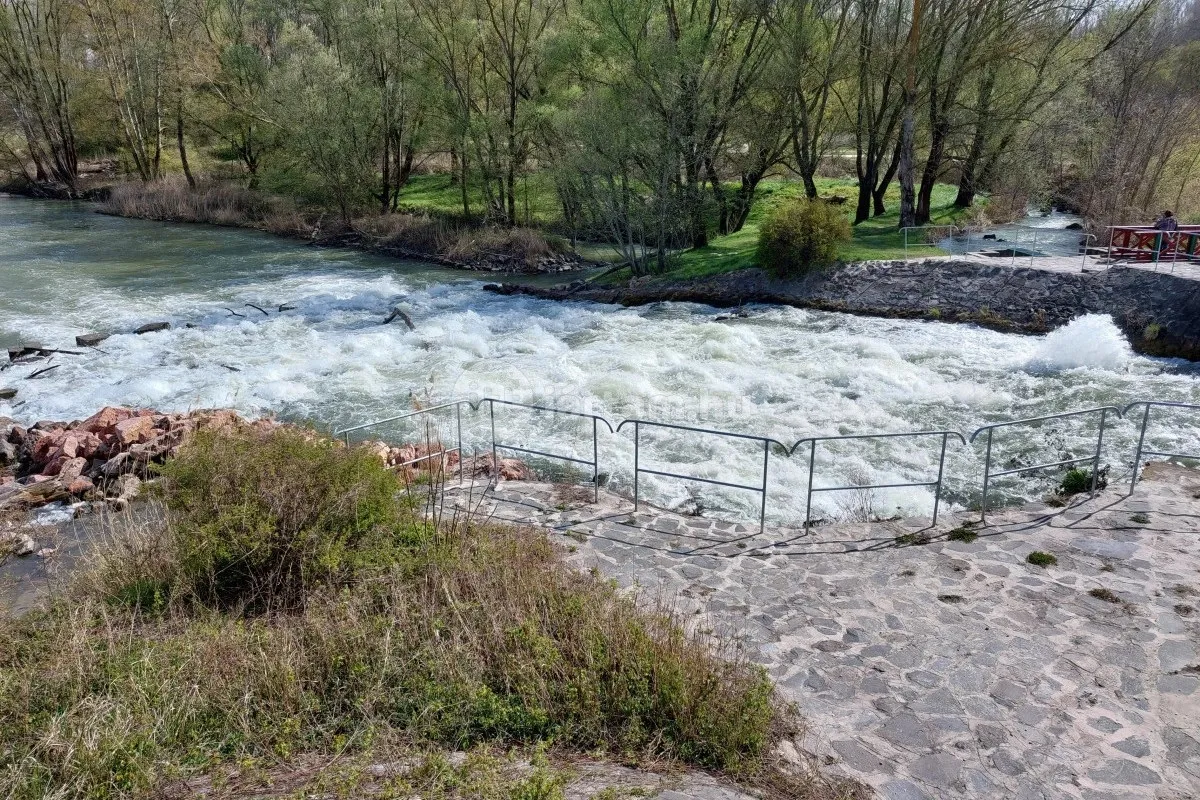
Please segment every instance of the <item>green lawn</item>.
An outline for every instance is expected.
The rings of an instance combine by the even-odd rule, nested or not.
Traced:
[[[701,277],[754,266],[759,227],[769,210],[780,202],[803,195],[803,186],[796,181],[772,180],[761,184],[751,216],[742,230],[728,236],[712,238],[708,247],[684,251],[678,255],[675,268],[671,270],[671,277]],[[841,258],[846,261],[855,261],[900,258],[905,257],[904,236],[897,228],[899,213],[899,187],[894,183],[884,197],[889,213],[868,220],[853,228],[851,241],[841,248]],[[938,183],[933,189],[931,225],[952,225],[965,212],[952,206],[957,187]],[[848,218],[853,219],[857,194],[856,182],[851,179],[826,179],[818,178],[816,182],[821,196],[845,196],[848,201],[843,207]],[[919,235],[909,233],[908,257],[945,254],[937,247],[919,242]]]
[[[771,179],[760,184],[752,214],[743,229],[731,235],[713,237],[708,247],[684,251],[677,255],[669,276],[673,278],[700,277],[754,266],[759,227],[771,208],[782,201],[803,196],[803,185],[796,180]],[[842,246],[841,256],[846,262],[905,257],[904,236],[898,230],[899,186],[894,182],[884,198],[889,212],[854,227],[851,241]],[[462,213],[460,188],[448,174],[413,175],[401,194],[402,207],[445,213]],[[549,226],[560,219],[560,210],[552,178],[547,174],[534,174],[518,183],[517,200],[518,217],[524,222],[527,208],[529,222],[535,226]],[[951,206],[957,188],[946,184],[936,184],[933,196],[931,225],[953,224],[964,212]],[[839,195],[848,198],[843,210],[853,219],[857,188],[854,180],[818,178],[816,182],[821,196]],[[938,248],[922,243],[918,235],[910,234],[908,257],[943,254]],[[616,253],[604,244],[580,244],[585,256],[599,259],[616,257]],[[473,184],[467,189],[472,211],[483,208],[483,197],[478,185]],[[609,274],[608,280],[628,279],[628,270]]]

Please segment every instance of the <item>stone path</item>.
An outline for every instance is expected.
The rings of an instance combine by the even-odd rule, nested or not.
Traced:
[[[1155,263],[1143,261],[1123,260],[1111,262],[1104,256],[1052,256],[1018,257],[990,256],[978,251],[945,256],[943,260],[975,263],[988,266],[1009,266],[1042,270],[1052,272],[1078,274],[1082,272],[1096,272],[1116,267],[1166,273],[1193,280],[1200,280],[1200,262],[1187,262],[1183,261]],[[1002,242],[996,249],[1005,249]]]
[[[1200,472],[1153,464],[1132,498],[1111,491],[1064,509],[1033,507],[990,515],[988,527],[946,537],[966,516],[922,532],[923,520],[769,531],[649,509],[633,514],[630,501],[606,493],[593,505],[590,494],[544,484],[505,483],[480,498],[479,487],[450,488],[447,499],[508,521],[546,526],[570,549],[569,560],[679,606],[701,624],[740,638],[751,657],[764,665],[811,724],[803,747],[892,800],[931,798],[1200,798]],[[1056,555],[1057,565],[1042,569],[1025,561],[1035,549]]]

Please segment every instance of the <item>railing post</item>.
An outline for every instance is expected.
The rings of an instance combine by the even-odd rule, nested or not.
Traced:
[[[987,506],[988,486],[990,474],[990,458],[992,447],[992,436],[994,429],[989,428],[986,445],[983,484],[981,503],[981,522],[986,522],[986,512]]]
[[[807,483],[806,510],[806,514],[804,527],[806,531],[809,529],[811,521],[811,506],[813,475],[815,464],[815,453],[817,442],[815,438],[811,443],[808,478]]]
[[[455,404],[457,444],[456,443],[459,460],[459,481],[461,486],[464,480],[464,465],[465,455],[463,451],[462,444],[461,411],[461,401]]]
[[[499,465],[497,455],[494,410],[494,401],[490,398],[488,398],[489,406],[491,437],[492,453],[492,474],[493,482],[498,485],[499,473]]]
[[[1132,495],[1138,479],[1144,440],[1145,436],[1151,409],[1151,404],[1147,402],[1145,408],[1138,442],[1133,465],[1133,472],[1131,481],[1129,494]]]
[[[944,466],[944,462],[948,438],[948,434],[943,433],[942,438],[942,445],[939,460],[939,464],[937,482],[935,488],[935,499],[931,526],[936,526],[938,516],[940,500],[940,493],[942,485]]]
[[[640,430],[640,423],[634,422],[635,440],[634,465],[634,510],[637,511],[639,507],[639,466]]]
[[[762,493],[760,515],[760,536],[765,530],[765,512],[767,501],[768,467],[770,441],[764,440],[763,474]]]
[[[1093,461],[1093,465],[1091,487],[1089,493],[1089,497],[1094,497],[1097,488],[1098,480],[1098,467],[1102,448],[1104,428],[1107,409],[1101,409],[1099,428],[1096,449]]]
[[[594,503],[598,503],[598,422],[597,418],[593,416],[593,475],[594,497]]]

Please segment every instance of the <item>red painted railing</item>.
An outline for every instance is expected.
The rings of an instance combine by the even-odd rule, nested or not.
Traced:
[[[1170,232],[1158,230],[1148,226],[1110,226],[1108,257],[1144,261],[1200,261],[1200,225],[1181,225],[1176,231]]]

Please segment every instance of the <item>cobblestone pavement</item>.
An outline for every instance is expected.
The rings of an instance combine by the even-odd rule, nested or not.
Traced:
[[[809,722],[810,734],[800,746],[894,800],[929,798],[1198,798],[1200,790],[1200,472],[1154,463],[1132,498],[1111,490],[1062,510],[1036,506],[989,515],[989,525],[967,530],[965,514],[922,532],[923,520],[820,527],[810,530],[766,530],[646,508],[635,514],[629,501],[604,492],[594,505],[591,496],[544,484],[505,483],[480,498],[478,487],[447,490],[447,500],[462,507],[473,504],[498,519],[546,526],[570,551],[569,560],[676,605],[719,633],[740,637],[751,657],[765,666]],[[1042,568],[1025,561],[1034,550],[1056,555],[1058,564]]]
[[[1147,261],[1122,260],[1110,261],[1104,256],[1048,256],[1022,257],[990,256],[983,252],[971,252],[942,257],[942,260],[964,261],[989,266],[1010,266],[1073,274],[1103,271],[1115,266],[1124,268],[1166,273],[1193,280],[1200,280],[1200,262],[1182,261],[1156,263]],[[1003,242],[995,250],[1005,249]]]

